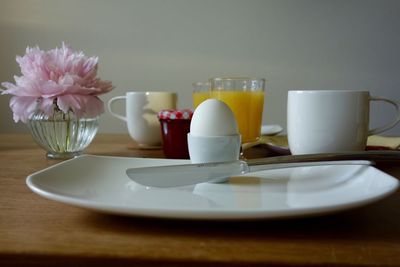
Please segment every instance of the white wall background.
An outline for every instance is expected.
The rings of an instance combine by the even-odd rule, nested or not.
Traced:
[[[286,91],[293,89],[368,89],[371,93],[400,100],[400,1],[375,0],[168,0],[9,0],[0,0],[0,81],[13,81],[13,74],[20,74],[14,56],[24,54],[26,46],[38,45],[45,50],[51,49],[66,41],[78,50],[82,50],[89,56],[96,55],[100,57],[99,77],[112,81],[117,89],[101,98],[105,101],[128,90],[177,91],[179,96],[179,107],[191,107],[191,83],[197,81],[204,81],[213,76],[232,75],[264,77],[268,79],[264,116],[264,123],[286,125]],[[0,96],[0,132],[16,132],[27,131],[23,123],[14,124],[8,105],[10,96]],[[393,109],[376,103],[371,111],[372,127],[392,120]],[[101,118],[100,132],[126,132],[126,126],[106,112]],[[400,135],[399,125],[386,135]]]

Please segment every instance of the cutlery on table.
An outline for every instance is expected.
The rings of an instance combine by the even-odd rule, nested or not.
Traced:
[[[390,161],[400,160],[400,151],[365,151],[363,152],[339,153],[316,154],[304,155],[295,155],[255,159],[244,161],[240,161],[194,164],[173,165],[131,168],[127,169],[126,173],[133,181],[146,186],[157,187],[174,187],[192,185],[205,182],[214,182],[232,176],[244,174],[258,171],[285,168],[334,165],[371,165],[375,162]]]

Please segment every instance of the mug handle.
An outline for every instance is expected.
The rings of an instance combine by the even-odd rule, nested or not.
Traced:
[[[126,100],[126,96],[118,96],[111,98],[108,102],[108,109],[111,114],[112,115],[117,118],[121,120],[126,122],[127,120],[127,118],[119,114],[115,113],[112,109],[112,104],[116,101],[122,100]]]
[[[392,105],[396,108],[397,114],[396,118],[392,122],[387,125],[380,127],[375,128],[368,131],[368,135],[371,135],[380,133],[385,131],[393,127],[400,122],[400,102],[381,97],[377,97],[373,96],[371,98],[370,96],[370,101],[382,101],[388,103]]]

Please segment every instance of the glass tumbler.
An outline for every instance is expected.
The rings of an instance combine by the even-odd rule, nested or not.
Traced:
[[[210,98],[210,93],[209,88],[210,90],[210,84],[207,82],[196,82],[192,84],[193,88],[193,102],[194,110],[200,104],[204,101]]]
[[[234,114],[237,121],[240,133],[242,137],[242,143],[254,142],[259,138],[261,134],[262,118],[264,103],[265,79],[242,77],[226,77],[222,78],[210,78],[210,97],[223,101],[230,107]]]

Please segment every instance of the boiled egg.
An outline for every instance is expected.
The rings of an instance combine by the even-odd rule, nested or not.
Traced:
[[[190,134],[194,136],[201,136],[205,137],[214,136],[227,136],[234,135],[238,134],[238,128],[236,120],[232,111],[227,104],[219,100],[215,99],[208,99],[200,104],[195,110],[191,121],[190,130]]]

